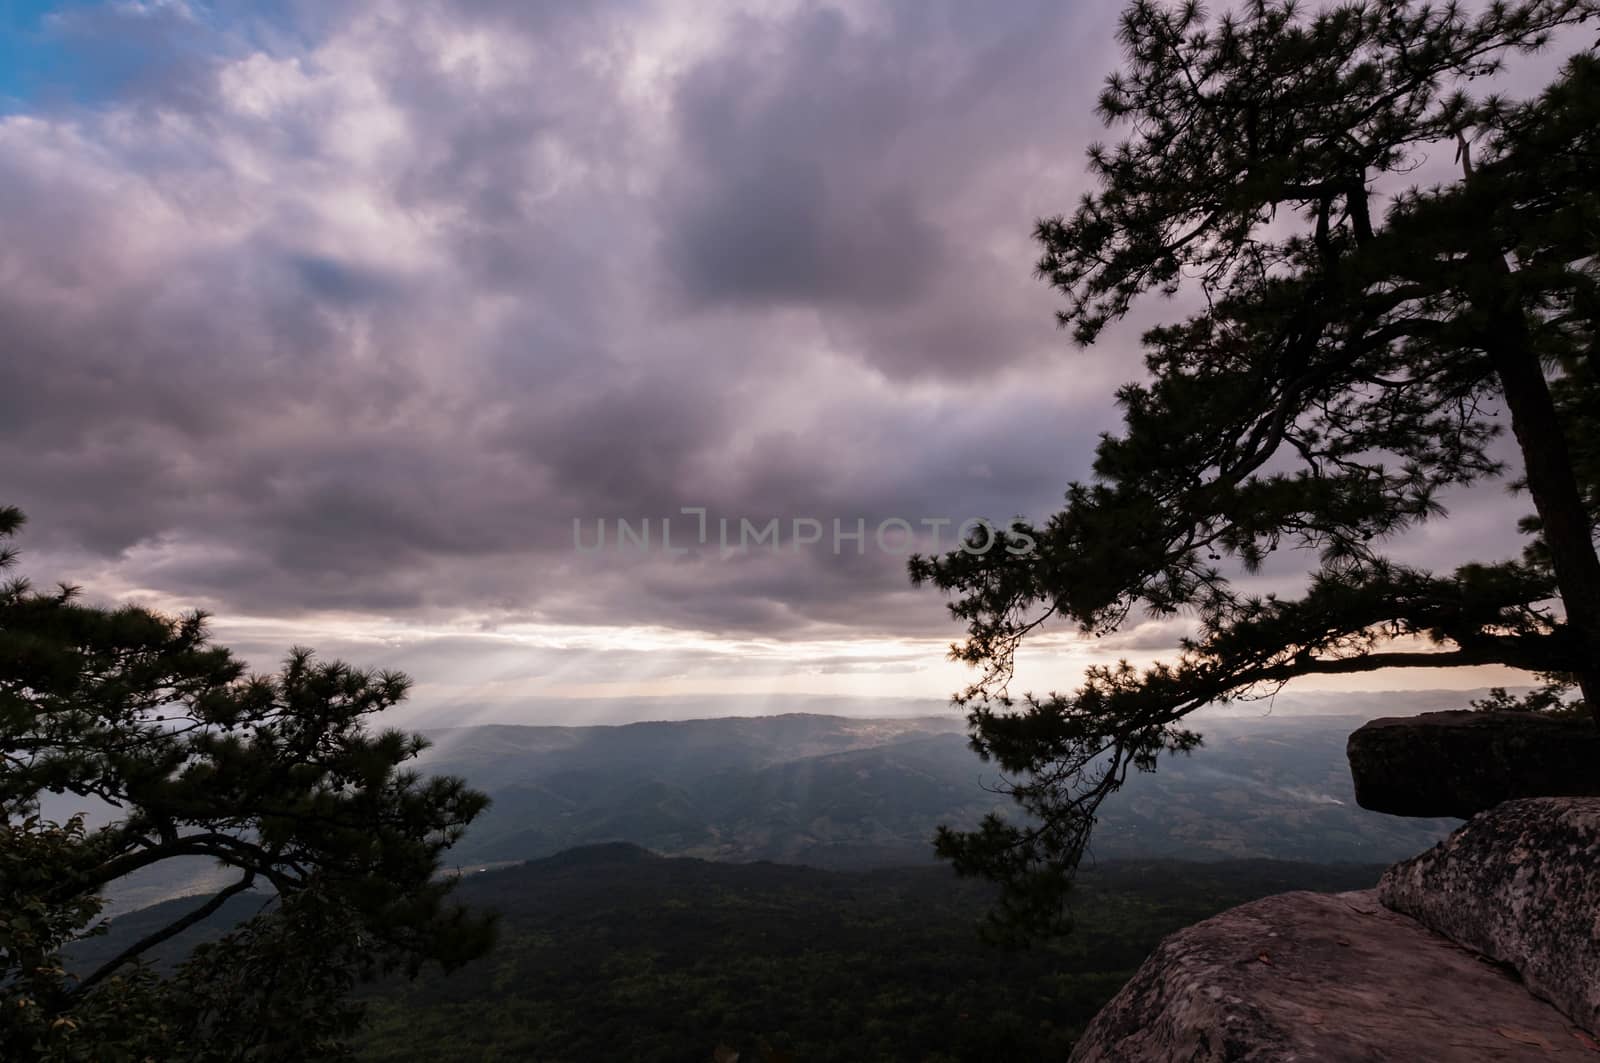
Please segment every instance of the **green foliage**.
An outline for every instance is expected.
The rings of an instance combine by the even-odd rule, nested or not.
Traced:
[[[625,846],[606,846],[467,877],[460,888],[462,899],[500,912],[503,938],[490,958],[453,976],[373,987],[372,1024],[359,1052],[365,1063],[435,1060],[652,1061],[709,1060],[720,1043],[742,1059],[974,1061],[1064,1059],[1087,1020],[1116,992],[1162,936],[1230,906],[1285,889],[1369,888],[1380,869],[1250,862],[1109,864],[1087,873],[1073,912],[1080,929],[1070,938],[1018,951],[984,944],[977,930],[993,890],[985,883],[959,882],[942,866],[842,874],[794,866],[654,858]]]
[[[1127,68],[1111,78],[1099,104],[1104,119],[1133,129],[1125,142],[1089,152],[1100,186],[1070,214],[1039,222],[1040,274],[1067,297],[1059,320],[1088,344],[1147,292],[1203,296],[1205,312],[1145,333],[1147,381],[1120,389],[1124,429],[1099,443],[1092,482],[1071,484],[1064,507],[1041,528],[1022,528],[1040,547],[1024,557],[1000,549],[912,559],[911,578],[947,592],[968,636],[952,653],[980,670],[957,700],[968,708],[973,748],[1009,773],[1022,821],[990,817],[978,831],[942,831],[938,849],[962,871],[1005,881],[1007,922],[1048,926],[1088,840],[1100,801],[1167,752],[1194,750],[1201,739],[1181,721],[1202,704],[1270,692],[1292,678],[1406,667],[1506,664],[1574,683],[1600,719],[1600,560],[1595,557],[1600,310],[1600,190],[1600,62],[1591,49],[1574,57],[1546,93],[1526,103],[1471,92],[1511,54],[1533,51],[1597,13],[1593,0],[1529,0],[1468,9],[1403,0],[1366,0],[1307,15],[1297,4],[1260,1],[1215,20],[1199,5],[1138,0],[1122,19]],[[1442,514],[1439,493],[1501,474],[1489,444],[1510,419],[1536,514],[1521,525],[1533,538],[1524,556],[1433,575],[1385,558],[1384,542]],[[1194,616],[1199,630],[1172,664],[1091,668],[1075,693],[1013,698],[1009,688],[1015,651],[1034,630],[1058,618],[1096,635],[1117,629],[1137,610],[1159,617]],[[1286,547],[1320,559],[1299,600],[1239,593],[1225,565],[1252,573]],[[1390,191],[1426,154],[1455,151],[1462,178],[1445,186]]]
[[[1573,685],[1570,679],[1560,676],[1545,676],[1546,684],[1520,696],[1512,694],[1502,687],[1492,687],[1487,697],[1474,700],[1471,705],[1476,710],[1490,712],[1524,712],[1543,713],[1554,716],[1579,716],[1582,712],[1581,703],[1575,703],[1568,697]]]
[[[442,854],[487,802],[455,778],[423,779],[403,766],[425,748],[422,739],[395,731],[369,732],[367,721],[403,698],[409,681],[403,675],[366,673],[295,649],[276,676],[250,676],[226,649],[209,645],[203,614],[172,618],[131,606],[113,609],[81,604],[72,587],[42,594],[14,578],[0,592],[0,912],[0,1059],[201,1060],[337,1058],[358,1014],[347,999],[355,981],[399,968],[413,974],[429,959],[453,966],[487,948],[489,925],[446,902],[451,883],[437,875]],[[209,857],[238,873],[232,885],[78,977],[68,976],[58,958],[63,947],[96,933],[103,890],[133,872],[176,857]],[[257,884],[274,892],[280,902],[160,979],[140,961],[144,954]],[[111,822],[89,830],[82,815],[58,825],[40,817],[40,797],[48,791],[112,810]],[[0,539],[16,533],[22,514],[0,510]]]

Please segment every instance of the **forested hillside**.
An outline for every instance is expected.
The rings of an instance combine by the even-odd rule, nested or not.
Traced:
[[[1372,886],[1382,868],[1368,865],[1323,866],[1259,861],[1106,863],[1083,877],[1075,905],[1077,931],[1064,941],[1020,951],[986,944],[977,932],[992,891],[984,884],[956,880],[943,866],[840,872],[765,863],[737,864],[659,857],[625,844],[578,849],[524,865],[469,874],[460,883],[460,900],[501,913],[499,943],[487,957],[445,978],[431,972],[415,983],[392,981],[366,991],[370,1022],[359,1053],[369,1063],[454,1059],[568,1061],[707,1061],[720,1045],[740,1052],[740,1060],[974,1060],[1063,1058],[1074,1036],[1162,936],[1237,903],[1289,889],[1339,890]],[[125,917],[75,955],[85,965],[194,904],[180,899]],[[264,897],[241,897],[164,952],[164,959],[259,908]]]

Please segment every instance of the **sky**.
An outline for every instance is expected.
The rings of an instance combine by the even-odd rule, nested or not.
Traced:
[[[142,0],[53,4],[0,0],[0,500],[27,511],[22,571],[38,582],[73,581],[93,599],[213,612],[217,637],[266,670],[293,644],[415,677],[414,703],[437,719],[536,721],[577,701],[608,720],[618,700],[657,697],[763,712],[805,696],[938,702],[967,680],[943,652],[959,633],[936,592],[909,586],[904,553],[973,519],[1046,518],[1070,480],[1087,476],[1095,438],[1117,425],[1113,389],[1139,373],[1138,331],[1174,309],[1155,304],[1083,352],[1053,326],[1057,298],[1033,276],[1033,220],[1071,208],[1088,187],[1082,152],[1106,133],[1091,112],[1099,84],[1114,67],[1117,2],[913,0],[747,3],[700,0],[357,0],[333,5]],[[1451,501],[1455,515],[1398,544],[1397,556],[1434,565],[1515,554],[1522,502],[1494,486]],[[1051,631],[1023,655],[1027,685],[1066,690],[1086,662],[1170,656],[1185,622],[1136,622],[1098,643]],[[1519,678],[1499,669],[1344,679],[1348,688],[1477,687]],[[1289,557],[1268,573],[1287,580],[1309,560]]]

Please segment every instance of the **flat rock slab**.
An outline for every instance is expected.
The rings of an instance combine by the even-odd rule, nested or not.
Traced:
[[[1600,728],[1588,719],[1554,718],[1534,713],[1457,711],[1373,720],[1352,733],[1346,746],[1358,804],[1367,809],[1402,816],[1467,818],[1513,798],[1554,796],[1600,796]]]
[[[1432,850],[1391,867],[1377,888],[1381,902],[1449,939],[1515,968],[1531,991],[1549,1001],[1578,1024],[1600,1035],[1600,798],[1541,798],[1511,801],[1474,818]]]
[[[1169,936],[1093,1021],[1070,1057],[1076,1063],[1441,1063],[1497,1061],[1600,1063],[1600,1043],[1525,989],[1507,972],[1379,904],[1375,890],[1341,894],[1285,893],[1236,908]]]

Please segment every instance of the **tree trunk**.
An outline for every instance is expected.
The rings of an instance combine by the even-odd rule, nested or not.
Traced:
[[[1491,311],[1490,355],[1511,417],[1512,429],[1523,456],[1527,484],[1542,525],[1542,533],[1569,623],[1575,635],[1583,666],[1576,671],[1579,685],[1590,714],[1600,723],[1600,565],[1591,534],[1591,524],[1575,479],[1571,457],[1539,358],[1531,348],[1526,322],[1519,308],[1502,305]]]
[[[1580,655],[1576,676],[1585,704],[1596,724],[1600,726],[1600,565],[1592,535],[1592,524],[1576,480],[1572,459],[1537,351],[1533,349],[1526,316],[1511,282],[1512,270],[1502,249],[1480,241],[1470,255],[1480,280],[1472,300],[1488,319],[1488,352],[1511,417],[1513,432],[1523,455],[1525,476],[1542,528],[1560,596]],[[1470,141],[1464,132],[1457,132],[1463,175],[1469,187],[1476,188]]]

